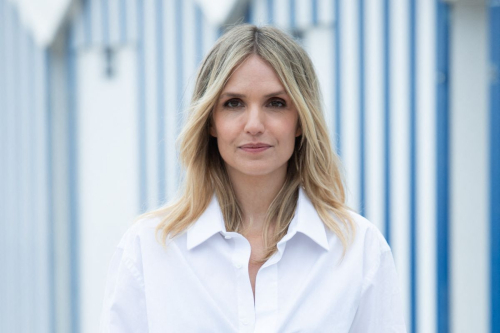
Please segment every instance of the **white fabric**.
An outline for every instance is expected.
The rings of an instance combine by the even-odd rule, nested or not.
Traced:
[[[301,188],[295,215],[284,238],[278,244],[278,250],[260,269],[256,278],[255,305],[248,273],[250,244],[241,234],[226,231],[218,203],[215,197],[198,221],[184,233],[172,239],[165,248],[155,239],[155,227],[160,219],[148,219],[137,222],[123,236],[110,265],[101,320],[101,332],[337,332],[384,333],[405,331],[398,280],[390,248],[376,227],[362,217],[352,213],[357,228],[355,240],[341,261],[342,244],[335,234],[325,228],[312,204]]]

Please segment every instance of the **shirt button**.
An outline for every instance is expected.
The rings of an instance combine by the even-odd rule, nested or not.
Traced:
[[[250,323],[246,320],[244,319],[240,321],[242,322],[241,323],[246,326],[247,325]]]
[[[231,239],[232,237],[228,235],[225,235],[224,238],[227,239]]]
[[[242,268],[242,265],[240,263],[236,262],[235,264],[234,262],[234,267],[238,269]]]

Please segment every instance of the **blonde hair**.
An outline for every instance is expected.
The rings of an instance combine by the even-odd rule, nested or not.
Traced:
[[[285,182],[268,209],[263,235],[266,252],[263,262],[276,251],[276,244],[286,233],[294,214],[297,203],[299,186],[303,187],[326,227],[334,232],[344,245],[344,254],[354,233],[354,225],[345,202],[345,193],[339,159],[332,149],[322,110],[320,89],[312,63],[307,54],[290,36],[278,29],[270,26],[258,27],[246,24],[234,27],[220,38],[203,61],[198,72],[187,120],[179,137],[181,163],[186,170],[179,198],[162,208],[145,214],[143,216],[162,216],[162,221],[156,228],[164,245],[168,237],[174,237],[185,230],[200,217],[209,204],[214,193],[218,199],[227,231],[242,231],[242,210],[238,202],[222,159],[218,151],[216,138],[210,136],[209,127],[214,106],[234,69],[251,55],[256,54],[272,66],[297,109],[302,133],[296,140],[295,149],[289,161]]]

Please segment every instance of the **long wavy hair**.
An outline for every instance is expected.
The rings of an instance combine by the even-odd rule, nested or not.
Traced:
[[[267,260],[277,249],[276,244],[286,233],[294,214],[297,203],[299,186],[303,187],[326,227],[334,232],[340,239],[346,251],[354,233],[354,224],[345,201],[345,192],[339,157],[333,152],[322,110],[322,99],[317,77],[310,59],[305,51],[288,35],[279,29],[269,26],[260,27],[246,24],[236,26],[227,32],[219,39],[203,61],[199,69],[186,121],[179,138],[180,157],[185,173],[178,197],[162,208],[145,214],[143,216],[162,216],[161,221],[157,227],[157,235],[162,244],[166,245],[166,240],[182,233],[202,215],[215,193],[219,203],[227,231],[242,231],[242,210],[234,191],[223,160],[218,150],[216,138],[210,136],[209,129],[214,106],[234,70],[250,55],[257,55],[269,64],[276,72],[287,93],[291,98],[298,112],[302,135],[296,138],[295,149],[288,163],[284,184],[270,205],[267,213],[263,235],[266,254],[262,261]]]

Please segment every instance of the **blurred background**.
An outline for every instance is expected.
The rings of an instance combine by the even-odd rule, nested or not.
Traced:
[[[500,332],[500,0],[467,0],[39,0],[0,0],[0,332],[97,332],[108,264],[119,240],[138,214],[160,206],[175,194],[180,174],[175,143],[190,97],[198,65],[219,36],[231,25],[245,22],[275,25],[288,31],[304,46],[313,60],[321,82],[325,112],[332,140],[345,166],[350,205],[379,227],[392,247],[403,291],[408,332]]]

